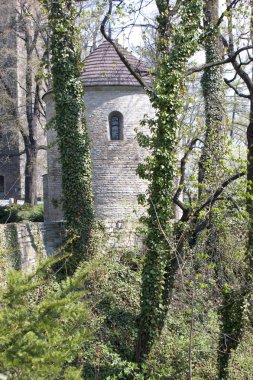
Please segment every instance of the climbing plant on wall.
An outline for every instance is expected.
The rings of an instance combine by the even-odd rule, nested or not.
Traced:
[[[77,10],[73,0],[42,0],[48,12],[49,25],[51,30],[51,64],[56,113],[55,124],[62,168],[62,204],[68,232],[68,236],[71,241],[71,248],[73,253],[68,270],[69,273],[75,269],[77,263],[88,253],[94,216],[93,211],[92,176],[89,139],[86,128],[84,100],[84,91],[82,83],[80,79],[82,68],[79,44],[79,34],[76,25]]]
[[[140,325],[136,357],[139,362],[149,352],[154,342],[159,335],[163,326],[168,306],[168,298],[170,291],[173,287],[176,270],[178,265],[173,244],[173,227],[172,223],[173,213],[173,203],[172,199],[175,164],[175,149],[178,124],[178,117],[182,104],[181,100],[184,93],[184,72],[188,60],[197,49],[199,44],[199,29],[202,12],[202,1],[198,0],[188,1],[182,1],[178,13],[181,22],[172,24],[170,14],[170,7],[161,0],[156,0],[159,13],[157,20],[160,36],[159,40],[160,62],[156,80],[154,94],[150,96],[153,107],[156,111],[156,118],[148,121],[151,133],[149,137],[139,133],[138,137],[140,145],[149,149],[151,154],[144,163],[139,166],[138,170],[140,177],[149,180],[149,186],[146,195],[140,197],[140,201],[146,203],[148,208],[148,215],[145,221],[147,228],[146,243],[147,251],[144,264],[141,303]]]

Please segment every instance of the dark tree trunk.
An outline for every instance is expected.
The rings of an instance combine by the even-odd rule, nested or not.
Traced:
[[[29,47],[27,47],[27,57],[26,80],[26,109],[27,129],[27,133],[23,133],[23,137],[25,148],[26,157],[25,172],[25,202],[32,206],[37,204],[37,158],[38,152],[37,135],[37,131],[40,114],[40,104],[39,100],[40,92],[40,81],[35,82],[32,71],[32,57],[31,52],[29,55]],[[33,95],[34,88],[35,86],[35,95]]]
[[[35,16],[36,21],[30,16],[26,17],[26,13],[33,12],[33,6],[28,2],[27,9],[25,4],[21,5],[21,9],[23,13],[21,20],[21,33],[25,42],[26,57],[25,70],[25,112],[26,120],[24,125],[21,125],[20,131],[23,139],[26,158],[25,171],[25,202],[32,206],[37,203],[37,159],[39,147],[38,145],[37,136],[41,111],[40,95],[42,87],[42,79],[37,79],[34,70],[34,59],[36,59],[38,53],[37,49],[39,49],[38,45],[41,28],[41,19],[39,14]]]
[[[37,204],[37,147],[36,144],[33,148],[33,146],[28,146],[25,151],[26,151],[26,156],[25,175],[25,203],[32,205],[32,206]]]

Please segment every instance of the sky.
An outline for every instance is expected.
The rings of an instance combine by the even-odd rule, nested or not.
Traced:
[[[134,1],[127,0],[125,3],[129,10],[133,12],[130,15],[125,17],[119,16],[118,21],[115,17],[115,24],[113,27],[113,37],[118,39],[119,43],[125,47],[132,49],[137,46],[143,44],[142,32],[147,28],[139,26],[149,24],[154,25],[157,13],[157,9],[154,0],[145,0],[133,2]],[[140,3],[142,3],[142,9],[140,9]],[[122,28],[122,19],[123,21],[123,31]],[[133,26],[132,24],[138,25],[137,26]],[[136,10],[134,13],[134,9]]]

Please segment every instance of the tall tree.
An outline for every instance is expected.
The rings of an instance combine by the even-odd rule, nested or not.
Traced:
[[[222,66],[205,67],[201,82],[205,105],[205,121],[206,127],[203,147],[199,163],[199,197],[201,198],[202,193],[212,193],[213,189],[216,189],[222,177],[220,162],[224,154],[225,120],[224,94],[223,83],[223,71]],[[204,43],[206,59],[206,64],[220,61],[223,55],[222,48],[222,43],[220,37],[219,28],[217,28],[217,24],[219,17],[219,0],[204,0],[204,25],[206,36]]]
[[[232,350],[235,350],[239,344],[243,335],[244,321],[244,306],[248,296],[251,292],[253,276],[253,189],[252,185],[253,181],[253,101],[252,58],[247,52],[246,60],[240,55],[233,58],[236,50],[234,31],[233,13],[232,11],[227,14],[228,24],[228,39],[224,36],[222,36],[223,43],[231,59],[231,63],[235,71],[233,78],[229,80],[225,77],[225,81],[229,87],[233,89],[238,96],[245,99],[249,99],[250,105],[249,123],[247,129],[247,145],[248,149],[247,158],[247,179],[246,208],[248,213],[249,223],[246,268],[246,272],[240,280],[240,286],[235,289],[226,289],[223,293],[223,302],[220,309],[220,313],[222,325],[219,351],[218,374],[219,378],[225,380],[229,378],[229,360]],[[250,6],[248,39],[249,49],[253,42],[252,37],[253,24],[252,23],[253,1],[249,0],[248,6]],[[248,94],[239,91],[233,83],[239,77],[248,89]],[[244,67],[250,65],[251,76]]]
[[[222,162],[226,149],[226,141],[225,98],[223,83],[223,70],[222,66],[213,66],[211,67],[205,67],[201,82],[205,104],[205,114],[206,128],[203,148],[199,163],[199,198],[206,198],[214,193],[225,174]],[[237,347],[242,327],[242,299],[236,295],[233,289],[233,284],[226,269],[226,248],[221,246],[220,238],[221,226],[218,212],[210,211],[208,226],[208,236],[206,242],[206,252],[208,253],[210,262],[214,264],[214,270],[215,280],[220,293],[220,301],[221,305],[218,309],[220,320],[220,332],[218,354],[218,379],[227,379],[228,374],[227,371],[231,351]],[[219,18],[219,0],[206,0],[204,9],[205,17],[204,25],[207,36],[205,40],[206,65],[221,61],[223,56],[222,42],[219,29],[217,25]],[[225,206],[224,201],[219,201],[219,207]],[[228,280],[230,283],[230,292],[226,286]],[[235,310],[238,316],[235,319]],[[229,7],[230,2],[226,3]]]
[[[43,131],[42,126],[43,122],[44,112],[41,98],[45,89],[45,85],[40,65],[40,61],[44,55],[46,38],[45,29],[45,19],[36,0],[19,0],[14,8],[9,4],[1,4],[2,8],[6,5],[6,12],[10,14],[15,21],[11,24],[9,32],[13,42],[17,48],[15,52],[17,56],[12,58],[16,60],[16,81],[15,86],[17,89],[13,98],[13,83],[6,80],[5,70],[9,70],[3,60],[1,63],[2,69],[0,80],[4,86],[4,98],[9,97],[12,93],[13,103],[13,108],[12,112],[9,116],[10,132],[14,135],[20,134],[23,147],[17,152],[2,152],[1,157],[10,160],[15,160],[18,166],[17,156],[25,155],[25,202],[33,205],[37,203],[38,161],[38,155],[40,150],[45,150],[46,148],[42,141]]]
[[[184,240],[189,242],[192,248],[196,243],[198,234],[210,224],[209,218],[200,218],[201,213],[207,208],[212,207],[223,191],[231,182],[240,177],[242,173],[235,175],[221,184],[219,176],[214,182],[213,170],[209,175],[208,166],[212,166],[216,170],[222,155],[222,146],[220,137],[224,135],[224,111],[222,101],[222,77],[220,68],[212,68],[213,62],[221,61],[221,53],[219,37],[217,28],[223,19],[225,13],[218,19],[218,8],[211,8],[216,4],[209,1],[206,8],[206,18],[204,31],[200,39],[199,31],[202,2],[189,5],[184,2],[177,2],[174,8],[158,0],[157,5],[159,12],[158,21],[159,43],[158,47],[160,59],[158,66],[158,72],[154,90],[148,89],[153,106],[156,110],[157,121],[150,121],[151,137],[138,134],[139,141],[142,146],[149,149],[151,154],[144,165],[140,165],[139,170],[141,177],[150,180],[148,191],[146,197],[140,197],[140,201],[146,203],[148,208],[146,244],[147,250],[144,263],[139,338],[136,357],[137,361],[141,361],[161,332],[163,326],[174,287],[175,276],[184,254]],[[206,43],[207,57],[207,66],[203,81],[207,86],[204,90],[206,98],[207,130],[206,136],[205,155],[202,160],[206,165],[202,179],[211,190],[205,192],[205,197],[195,209],[185,205],[179,198],[185,185],[185,165],[190,153],[195,146],[198,139],[194,138],[190,143],[181,161],[181,177],[178,189],[173,198],[174,202],[182,209],[183,215],[178,226],[172,226],[171,221],[173,217],[172,198],[174,183],[176,132],[178,128],[178,117],[182,104],[178,99],[180,94],[184,92],[184,86],[188,58],[195,52],[201,41]],[[111,12],[112,4],[110,0],[109,12],[102,24],[102,31],[106,39],[113,44],[117,51],[117,46],[105,32],[104,25]],[[118,53],[123,62],[127,65],[140,84],[146,87],[141,78],[134,71],[119,51]],[[184,24],[179,24],[179,28],[175,27],[181,16]],[[183,18],[187,12],[191,13],[190,20]],[[227,8],[236,5],[237,1],[232,1]],[[208,86],[213,89],[210,93]],[[197,8],[199,13],[195,14]]]
[[[151,131],[151,137],[139,135],[139,141],[142,146],[150,149],[152,154],[138,170],[141,177],[150,181],[146,198],[148,208],[146,222],[147,227],[146,244],[147,249],[143,271],[143,279],[141,297],[141,312],[140,316],[138,344],[136,355],[137,361],[141,361],[150,350],[153,344],[160,334],[164,324],[169,302],[169,296],[173,288],[177,267],[177,256],[173,242],[173,228],[172,224],[173,212],[173,200],[172,196],[175,165],[175,153],[176,137],[178,126],[178,117],[182,104],[179,99],[184,90],[184,73],[188,60],[197,49],[199,45],[199,30],[202,11],[202,2],[197,0],[180,2],[172,9],[168,3],[156,0],[159,13],[158,21],[160,61],[154,91],[151,97],[152,104],[156,112],[156,119],[149,122]],[[172,18],[175,11],[180,18],[179,24],[174,23]]]
[[[41,98],[43,93],[43,81],[38,62],[37,63],[38,68],[36,74],[34,71],[35,59],[40,59],[44,55],[40,53],[45,49],[40,38],[43,26],[43,17],[37,4],[22,0],[20,4],[21,7],[19,15],[20,19],[19,24],[19,31],[24,41],[26,50],[25,89],[25,113],[27,124],[27,128],[23,128],[21,121],[20,130],[24,144],[24,151],[26,156],[25,175],[25,202],[33,205],[37,203],[37,187],[38,153],[40,149],[44,149],[46,148],[40,145],[38,139],[38,131],[40,127],[40,119],[42,118],[43,110],[42,102]]]
[[[94,217],[93,207],[92,174],[89,139],[86,127],[83,84],[80,78],[82,69],[80,47],[79,31],[76,26],[77,10],[73,0],[42,0],[48,11],[49,24],[51,31],[51,64],[56,113],[55,124],[62,168],[62,193],[63,209],[69,238],[71,242],[70,247],[73,254],[67,265],[68,274],[73,273],[81,259],[89,257],[89,247],[92,237],[92,229]]]

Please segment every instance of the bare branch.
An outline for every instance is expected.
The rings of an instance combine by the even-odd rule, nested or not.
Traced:
[[[223,22],[224,18],[232,8],[235,8],[237,4],[238,4],[240,0],[233,0],[227,7],[225,11],[223,11],[223,12],[219,18],[216,24],[217,27]]]
[[[10,98],[12,98],[12,94],[10,89],[6,82],[0,72],[0,79],[3,85],[6,92]]]
[[[11,158],[20,156],[24,154],[25,154],[25,150],[22,150],[22,151],[14,153],[12,153],[0,154],[0,158]]]
[[[233,62],[238,55],[243,51],[253,49],[253,45],[247,45],[249,46],[245,46],[239,49],[235,52],[229,55],[227,58],[220,61],[208,63],[209,64],[204,64],[200,66],[191,68],[184,73],[188,76],[196,72],[199,72],[205,69],[226,64],[227,63],[232,63],[233,65]]]
[[[47,146],[43,145],[41,145],[36,148],[39,150],[47,150]]]
[[[186,152],[181,160],[180,169],[180,179],[179,183],[178,188],[173,198],[174,203],[176,204],[184,211],[188,209],[179,199],[180,195],[182,194],[183,188],[185,182],[185,178],[186,162],[189,155],[192,150],[194,149],[196,142],[200,141],[199,140],[198,138],[194,138],[190,143]]]
[[[229,79],[226,79],[228,83],[233,83],[231,82],[235,81],[236,78],[238,74],[237,73],[236,71],[235,74],[232,79],[228,80]]]
[[[206,207],[211,206],[216,202],[218,198],[222,193],[226,187],[234,181],[241,177],[242,177],[247,173],[243,172],[240,172],[231,177],[222,183],[220,187],[217,189],[216,190],[212,196],[194,212],[193,217],[196,218],[199,216],[200,212],[206,208]]]
[[[250,77],[247,73],[238,63],[236,59],[236,57],[233,58],[231,62],[235,70],[243,81],[244,81],[246,85],[251,96],[253,96],[253,83]],[[234,53],[235,55],[234,48],[233,29],[232,20],[232,16],[231,14],[228,18],[228,29],[229,41],[227,41],[225,37],[221,36],[223,44],[228,50],[229,56],[233,56]],[[252,47],[252,44],[247,47]]]
[[[102,21],[100,29],[102,34],[107,41],[113,46],[122,62],[124,63],[131,73],[140,84],[145,90],[152,91],[152,90],[138,73],[134,69],[123,53],[121,51],[117,45],[106,32],[105,27],[107,23],[110,19],[112,12],[112,0],[110,0],[109,3],[109,8],[107,13]]]
[[[236,94],[240,97],[247,98],[247,99],[251,99],[251,96],[246,94],[240,93],[235,86],[233,86],[230,82],[230,81],[225,78],[224,77],[224,82],[232,89],[233,89]]]

